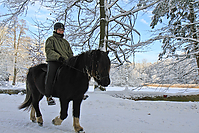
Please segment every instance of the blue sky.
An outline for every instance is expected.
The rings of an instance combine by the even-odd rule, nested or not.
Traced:
[[[151,30],[150,26],[151,20],[151,16],[152,16],[151,12],[144,13],[140,12],[138,15],[138,20],[137,18],[136,24],[135,26],[137,30],[141,33],[141,41],[144,41],[150,38],[151,36],[150,30]],[[136,62],[142,62],[142,60],[146,60],[148,62],[156,62],[158,58],[158,54],[160,53],[161,49],[161,43],[162,42],[158,41],[152,44],[144,50],[148,52],[137,53],[135,58]]]
[[[44,8],[40,8],[39,5],[37,5],[29,7],[28,11],[26,16],[22,15],[23,16],[19,17],[27,21],[28,28],[34,30],[34,26],[32,25],[33,21],[31,21],[36,19],[40,21],[46,21],[44,20],[48,17],[53,17],[51,16],[50,15],[50,11]],[[149,32],[150,28],[151,16],[152,16],[151,12],[144,13],[140,12],[138,15],[138,16],[135,27],[141,34],[141,41],[148,40],[146,39],[150,38],[151,33]],[[161,44],[160,42],[156,42],[156,43],[149,45],[151,46],[144,50],[148,52],[136,53],[135,56],[135,61],[136,63],[140,62],[140,63],[144,60],[148,62],[156,62],[158,58],[158,55],[161,50]],[[0,7],[0,14],[4,13],[6,10],[1,4]],[[131,63],[132,62],[132,58],[130,58]],[[2,19],[1,17],[0,19]],[[135,37],[136,39],[136,36]]]

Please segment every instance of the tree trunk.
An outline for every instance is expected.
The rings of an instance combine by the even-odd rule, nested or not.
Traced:
[[[107,18],[108,20],[107,15],[106,11],[107,12],[106,8],[107,8],[106,6],[107,0],[100,0],[100,36],[99,45],[99,49],[101,49],[101,50],[106,52],[107,51],[107,47],[108,33],[108,25]],[[107,90],[105,88],[101,86],[97,86],[97,87],[95,86],[94,88],[98,88],[102,91],[103,91]]]
[[[18,36],[18,41],[17,39],[16,35],[17,37],[17,26],[14,30],[14,52],[15,50],[14,59],[14,72],[12,85],[15,85],[16,84],[17,72],[17,62],[18,50],[21,37],[22,33],[22,32],[21,28]]]
[[[16,62],[15,61],[14,68],[14,73],[12,85],[15,85],[16,84],[16,80],[17,74]],[[16,59],[15,58],[15,60],[16,60]]]
[[[16,62],[17,50],[17,45],[16,43],[17,39],[16,35],[17,36],[16,34],[18,33],[16,33],[17,27],[14,27],[14,53],[15,51],[14,58],[14,65],[13,76],[13,80],[12,85],[15,85],[16,83],[16,71],[17,73],[16,69],[16,65],[17,61]]]
[[[108,25],[106,11],[106,0],[100,0],[100,37],[99,48],[105,51],[107,51],[107,47],[108,31]]]

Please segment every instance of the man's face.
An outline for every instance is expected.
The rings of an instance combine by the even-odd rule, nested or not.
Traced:
[[[57,28],[57,33],[62,34],[64,33],[64,29],[59,28],[58,30]]]

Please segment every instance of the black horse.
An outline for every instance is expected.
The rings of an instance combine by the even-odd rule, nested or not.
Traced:
[[[62,122],[67,116],[68,105],[70,101],[73,101],[73,125],[76,132],[83,131],[83,128],[79,125],[80,107],[81,103],[84,95],[88,89],[90,79],[92,76],[99,85],[107,87],[110,83],[109,73],[110,67],[110,60],[108,56],[108,52],[104,52],[99,50],[92,50],[94,51],[89,51],[73,57],[67,60],[58,70],[56,78],[53,89],[53,97],[58,97],[60,101],[60,108],[61,106],[60,116],[58,116],[52,120],[53,124],[57,125],[61,125]],[[42,127],[43,123],[42,115],[39,108],[39,102],[45,94],[45,80],[47,64],[41,64],[30,68],[28,74],[27,73],[26,88],[27,93],[23,104],[18,108],[20,109],[24,108],[27,109],[31,109],[30,118],[33,122],[37,122]],[[36,112],[36,117],[34,116]]]

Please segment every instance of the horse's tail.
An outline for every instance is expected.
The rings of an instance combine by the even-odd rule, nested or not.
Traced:
[[[19,105],[19,109],[21,109],[26,108],[23,110],[27,110],[32,106],[30,106],[32,102],[32,97],[30,88],[29,84],[29,80],[28,80],[30,77],[29,78],[30,74],[30,70],[27,75],[26,86],[26,97],[24,101],[20,107]]]

